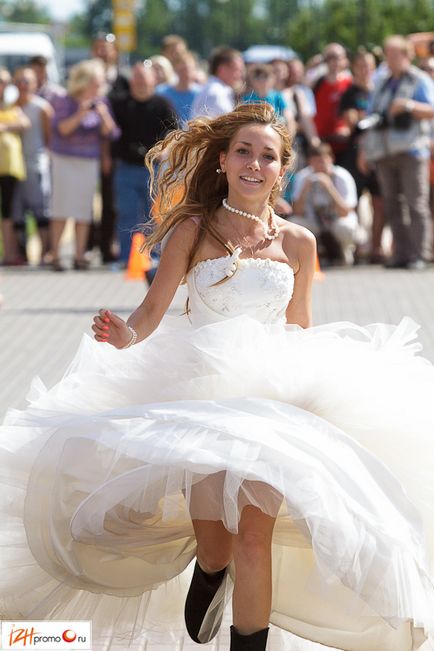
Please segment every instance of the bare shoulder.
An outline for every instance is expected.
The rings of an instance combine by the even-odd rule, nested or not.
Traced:
[[[312,232],[306,228],[297,224],[279,218],[279,225],[282,235],[283,235],[282,246],[289,258],[297,258],[300,262],[303,260],[305,261],[311,257],[316,257],[316,239]]]
[[[166,237],[168,237],[166,244],[166,247],[172,250],[177,249],[184,253],[190,251],[197,237],[200,227],[199,222],[190,218],[186,218],[171,229]]]

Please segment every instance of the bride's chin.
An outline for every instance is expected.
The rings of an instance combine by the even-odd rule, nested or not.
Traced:
[[[251,186],[247,186],[243,184],[241,187],[237,185],[237,187],[230,187],[231,194],[238,196],[242,199],[250,200],[254,199],[256,201],[267,200],[270,194],[271,190],[267,191],[261,186],[257,187]]]

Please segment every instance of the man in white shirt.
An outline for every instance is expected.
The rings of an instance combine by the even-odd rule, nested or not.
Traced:
[[[322,143],[311,149],[309,155],[309,165],[296,174],[292,194],[294,214],[291,220],[308,228],[318,237],[326,252],[326,257],[332,261],[343,261],[348,264],[353,263],[353,253],[355,248],[358,225],[356,209],[357,203],[357,193],[355,181],[349,172],[342,167],[334,165],[333,151],[328,143]]]
[[[210,76],[207,82],[195,99],[192,109],[192,118],[201,116],[216,117],[233,110],[236,103],[236,98],[235,91],[240,90],[244,80],[245,68],[241,54],[237,50],[227,47],[219,47],[212,52],[209,64],[210,66]]]

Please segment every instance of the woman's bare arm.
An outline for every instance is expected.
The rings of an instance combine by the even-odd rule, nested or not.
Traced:
[[[19,106],[15,106],[16,118],[13,122],[2,122],[0,125],[0,132],[11,132],[20,134],[30,128],[31,124],[29,119]]]
[[[82,120],[88,111],[88,108],[81,105],[74,114],[68,117],[61,120],[57,123],[57,127],[58,131],[62,136],[67,137],[79,128]]]
[[[41,111],[41,123],[44,140],[44,144],[47,148],[49,146],[51,135],[51,124],[54,112],[50,104],[49,105],[48,101]]]
[[[105,341],[113,345],[117,348],[122,348],[127,345],[131,338],[131,332],[127,326],[131,326],[138,333],[137,342],[144,340],[156,329],[169,306],[187,270],[189,255],[196,237],[198,226],[191,220],[187,220],[177,226],[171,235],[162,253],[158,269],[152,284],[143,301],[131,315],[126,322],[116,315],[107,310],[101,310],[94,320],[93,330],[97,341]]]
[[[162,253],[157,272],[150,288],[145,298],[141,304],[129,318],[127,323],[137,330],[140,340],[145,338],[157,327],[168,308],[186,272],[190,253],[196,236],[198,226],[191,220],[187,220],[175,228]]]
[[[101,132],[103,136],[108,136],[117,132],[121,133],[120,132],[114,120],[111,115],[107,105],[102,102],[98,102],[96,106],[96,110],[99,115],[101,119]]]
[[[316,259],[316,240],[313,234],[303,227],[292,224],[291,226],[284,229],[283,248],[289,259],[297,258],[298,262],[298,268],[294,269],[295,273],[293,294],[286,311],[287,324],[297,324],[304,328],[312,326],[312,288]]]

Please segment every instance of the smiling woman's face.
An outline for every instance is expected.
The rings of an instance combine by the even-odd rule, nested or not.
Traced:
[[[220,166],[226,175],[230,192],[252,199],[260,199],[269,195],[274,185],[282,176],[284,172],[281,160],[281,138],[271,125],[250,124],[240,128],[232,139],[227,152],[222,152],[220,156]]]

